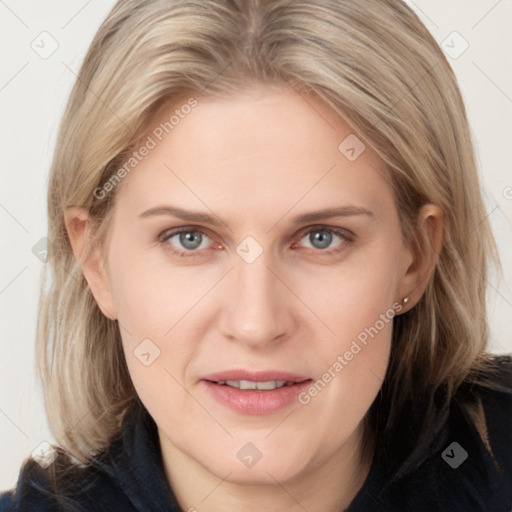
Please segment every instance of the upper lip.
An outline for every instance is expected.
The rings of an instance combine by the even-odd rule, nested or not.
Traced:
[[[282,381],[291,382],[302,382],[310,379],[307,377],[292,373],[277,370],[255,371],[253,372],[241,369],[233,369],[210,374],[205,376],[201,379],[214,382],[225,381],[238,381],[242,380],[254,382]]]

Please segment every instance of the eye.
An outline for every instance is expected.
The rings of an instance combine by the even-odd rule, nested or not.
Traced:
[[[329,254],[340,252],[345,248],[347,244],[353,242],[354,238],[353,234],[338,228],[332,228],[323,226],[308,229],[310,230],[301,239],[306,241],[311,244],[310,247],[319,251]],[[340,240],[337,247],[327,250],[336,239]]]
[[[201,249],[205,249],[207,245],[205,241],[208,237],[204,231],[187,227],[186,227],[164,232],[157,238],[162,244],[166,244],[169,249],[174,253],[185,257],[189,256],[194,257],[196,252]],[[176,239],[174,242],[171,240]]]
[[[161,233],[158,237],[158,241],[174,254],[183,257],[194,257],[202,255],[202,249],[207,249],[209,236],[203,231],[194,227],[183,227],[175,229],[168,230]],[[306,240],[310,245],[310,249],[315,249],[317,253],[322,253],[327,255],[337,253],[343,251],[347,245],[353,242],[355,238],[352,232],[338,228],[323,226],[310,228],[300,240]],[[340,240],[335,248],[329,248],[336,239]],[[294,249],[298,244],[293,244]]]

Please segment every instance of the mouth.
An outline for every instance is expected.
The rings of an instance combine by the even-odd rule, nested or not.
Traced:
[[[233,387],[244,391],[251,390],[262,390],[264,391],[277,389],[286,386],[292,386],[296,384],[296,382],[290,381],[277,380],[261,381],[237,380],[226,380],[224,381],[209,381],[215,384]]]
[[[270,371],[253,373],[242,370],[234,370],[206,376],[201,381],[212,397],[219,403],[239,413],[255,415],[272,413],[292,405],[296,401],[297,395],[311,384],[312,379],[304,376],[278,371]]]

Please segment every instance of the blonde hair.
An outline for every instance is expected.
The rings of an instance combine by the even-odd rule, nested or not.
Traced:
[[[188,91],[211,95],[228,95],[253,85],[287,83],[298,93],[312,92],[325,102],[383,159],[391,174],[404,240],[421,250],[431,250],[427,241],[419,238],[415,223],[419,208],[426,203],[438,204],[444,215],[444,241],[432,275],[417,306],[395,319],[391,359],[382,392],[369,412],[368,421],[372,428],[391,432],[395,416],[411,401],[426,397],[424,414],[434,415],[436,395],[449,400],[462,383],[475,380],[487,369],[490,356],[486,352],[488,333],[485,298],[488,257],[497,255],[481,196],[470,133],[463,103],[452,68],[429,32],[409,7],[395,0],[120,0],[100,27],[86,55],[62,121],[51,170],[48,195],[49,247],[40,300],[37,340],[39,368],[50,425],[59,444],[83,464],[108,446],[125,414],[138,400],[125,363],[118,324],[101,314],[71,249],[64,222],[64,209],[73,205],[89,210],[95,230],[88,249],[103,241],[114,207],[115,191],[99,199],[93,192],[110,180],[139,140],[159,107]],[[376,410],[385,402],[393,405],[389,411]]]

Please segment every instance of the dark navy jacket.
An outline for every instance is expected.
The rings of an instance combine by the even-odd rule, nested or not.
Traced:
[[[497,512],[512,512],[512,366],[510,358],[502,357],[502,386],[492,390],[480,389],[486,418],[489,442],[493,457],[487,451],[474,425],[464,413],[457,400],[453,400],[439,430],[431,435],[431,440],[412,466],[396,473],[396,451],[381,447],[375,450],[373,464],[365,483],[350,505],[348,512],[470,512],[474,511]],[[143,406],[126,415],[120,434],[115,438],[106,452],[96,458],[93,465],[85,469],[78,469],[70,463],[62,452],[48,469],[44,469],[32,459],[28,460],[21,469],[16,489],[0,495],[0,512],[47,512],[51,511],[124,512],[181,511],[164,476],[156,425]],[[58,472],[68,468],[71,472],[56,479],[51,478],[51,467]],[[51,494],[58,487],[61,495],[57,498]],[[207,512],[209,506],[205,503],[200,512]]]

